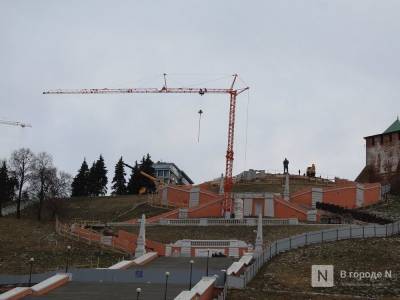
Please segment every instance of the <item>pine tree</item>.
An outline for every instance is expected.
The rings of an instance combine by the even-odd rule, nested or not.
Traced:
[[[71,186],[72,188],[72,197],[84,196],[88,196],[88,188],[89,170],[88,166],[85,158],[78,173],[74,179]]]
[[[95,163],[94,161],[89,171],[88,182],[88,192],[90,196],[94,196],[105,195],[107,192],[107,182],[108,184],[107,172],[104,161],[104,160],[101,154],[99,158]]]
[[[97,191],[98,195],[105,195],[107,192],[107,182],[108,184],[107,172],[108,172],[105,166],[104,159],[102,155],[101,154],[99,158],[96,162],[96,166],[97,184]]]
[[[147,174],[154,177],[155,169],[153,168],[153,164],[154,164],[149,153],[148,155],[147,153],[146,157],[143,157],[141,167],[140,169]],[[143,186],[149,191],[154,192],[156,188],[154,182],[148,178],[141,175],[142,176]]]
[[[139,167],[137,161],[135,161],[135,165],[133,169],[129,180],[127,186],[127,193],[130,194],[138,194],[140,186],[139,187],[140,173]]]
[[[125,176],[126,174],[124,170],[123,159],[122,157],[121,157],[115,167],[115,174],[112,183],[113,183],[112,190],[112,194],[115,195],[122,195],[126,194],[126,183]]]
[[[87,184],[88,182],[87,190],[88,188],[88,195],[91,196],[98,196],[97,185],[96,162],[93,162],[92,165],[89,170]]]

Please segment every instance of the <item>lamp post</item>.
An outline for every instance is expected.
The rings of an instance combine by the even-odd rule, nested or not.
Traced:
[[[165,272],[165,287],[164,300],[168,299],[167,298],[168,281],[169,275],[170,277],[170,272],[166,271],[168,272]]]
[[[207,253],[206,268],[206,276],[210,275],[209,274],[209,255],[210,251],[208,248]]]
[[[224,275],[223,282],[223,300],[224,300],[226,295],[225,294],[227,274],[227,270],[226,269],[222,269],[221,271]]]
[[[140,295],[141,291],[141,289],[139,286],[136,290],[136,294],[137,296],[136,300],[139,300]]]
[[[226,269],[222,269],[221,271],[224,275],[224,282],[223,280],[224,286],[226,284],[227,274],[227,270]]]
[[[32,256],[29,261],[30,267],[29,277],[29,281],[28,286],[31,287],[31,283],[32,275],[33,267],[34,259]]]
[[[191,290],[192,284],[192,270],[194,262],[193,260],[190,260],[190,279],[189,286],[189,290]]]
[[[71,247],[69,244],[67,247],[66,258],[66,262],[65,273],[69,272],[68,271],[69,263],[69,259],[70,255]]]

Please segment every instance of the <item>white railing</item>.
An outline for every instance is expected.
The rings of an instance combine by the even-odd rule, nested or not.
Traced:
[[[155,222],[151,222],[146,223],[146,226],[154,226],[158,225],[167,226],[229,226],[233,225],[242,226],[257,226],[257,218],[232,219],[216,218],[198,218],[176,219],[161,219]],[[126,227],[135,227],[140,225],[140,222],[135,223],[121,222],[106,222],[106,223],[99,221],[81,221],[77,224],[82,224],[82,226],[97,226]],[[262,222],[264,226],[285,225],[300,225],[297,218],[288,218],[284,219],[276,218],[264,218]]]
[[[357,239],[375,237],[387,237],[400,233],[400,221],[398,221],[393,223],[382,225],[371,224],[363,226],[352,226],[323,230],[310,232],[278,240],[272,243],[261,253],[256,256],[253,264],[247,267],[244,273],[239,276],[228,276],[227,281],[230,288],[242,289],[246,287],[247,283],[255,276],[260,268],[267,262],[280,253],[308,245],[349,239]]]
[[[154,224],[157,225],[183,226],[229,226],[233,225],[242,226],[257,226],[257,219],[255,218],[234,219],[214,218],[200,218],[198,219],[162,219],[157,223]],[[266,218],[262,221],[264,225],[298,225],[298,219],[296,218],[280,219]]]

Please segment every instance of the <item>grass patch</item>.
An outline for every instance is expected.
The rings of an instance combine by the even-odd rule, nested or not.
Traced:
[[[35,258],[34,269],[34,273],[38,273],[53,270],[64,269],[66,261],[66,248],[69,244],[72,248],[71,253],[71,261],[70,265],[78,267],[97,267],[97,259],[99,256],[100,267],[107,267],[119,260],[122,255],[117,253],[102,250],[96,244],[90,245],[61,237],[56,234],[54,228],[54,224],[49,222],[41,223],[35,220],[27,219],[22,219],[18,220],[11,217],[2,217],[0,220],[0,232],[1,242],[0,253],[0,274],[25,274],[29,273],[29,260],[31,257]]]
[[[387,200],[382,201],[374,205],[371,205],[363,210],[369,213],[375,214],[375,215],[389,219],[396,220],[400,219],[400,196],[389,195]]]
[[[255,226],[173,226],[148,226],[146,229],[146,238],[165,243],[172,243],[181,239],[204,239],[208,240],[213,239],[219,240],[224,239],[236,239],[251,243],[254,243],[256,237]],[[278,239],[310,231],[314,231],[322,229],[331,228],[323,225],[291,225],[289,226],[264,226],[263,229],[264,242],[271,242]],[[122,229],[136,233],[138,232],[139,228],[137,227],[123,227]]]
[[[263,267],[245,290],[235,290],[229,292],[229,299],[323,299],[345,299],[342,297],[333,297],[333,294],[350,295],[364,297],[383,297],[392,298],[400,294],[400,282],[398,276],[400,269],[400,240],[399,236],[389,238],[374,238],[362,240],[349,240],[310,246],[281,254]],[[334,265],[335,279],[335,286],[331,288],[311,288],[311,268],[312,264],[321,265]],[[340,279],[340,270],[363,272],[384,272],[391,269],[394,278],[373,282],[366,279],[359,281],[355,279]],[[319,294],[328,294],[323,297]]]

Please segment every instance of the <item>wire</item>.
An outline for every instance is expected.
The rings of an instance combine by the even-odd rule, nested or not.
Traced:
[[[245,149],[244,154],[245,152],[244,165],[244,170],[248,169],[247,168],[247,154],[248,136],[248,129],[249,115],[250,97],[250,90],[247,90],[248,100],[247,98],[246,116],[245,134]]]
[[[199,144],[200,135],[201,125],[201,117],[203,112],[201,109],[197,112],[199,113],[199,118],[198,129],[198,133],[197,140]]]

